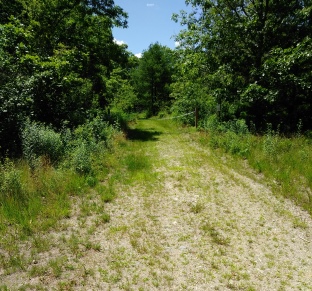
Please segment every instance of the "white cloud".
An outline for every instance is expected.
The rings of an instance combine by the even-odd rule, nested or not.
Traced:
[[[149,3],[145,5],[148,7],[154,7],[156,5],[153,3]]]
[[[142,53],[139,53],[134,55],[137,57],[140,58],[142,57]]]
[[[176,41],[175,43],[175,47],[179,47],[180,46],[180,42]]]
[[[118,45],[122,45],[126,44],[124,41],[120,40],[114,39],[114,43],[116,43]]]

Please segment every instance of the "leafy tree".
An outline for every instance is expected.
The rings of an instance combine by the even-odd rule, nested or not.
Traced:
[[[30,93],[31,87],[29,76],[24,70],[21,62],[21,58],[27,48],[26,47],[31,38],[29,36],[26,29],[18,20],[12,19],[11,23],[0,25],[0,121],[0,149],[2,153],[7,153],[8,149],[12,152],[18,152],[20,147],[19,136],[19,130],[23,121],[27,115],[32,115],[32,110],[33,100]]]
[[[133,77],[134,87],[139,97],[138,106],[142,109],[147,109],[151,114],[155,114],[160,110],[171,104],[170,89],[170,85],[172,81],[173,67],[174,61],[172,52],[168,47],[160,45],[158,42],[150,45],[148,49],[144,51],[142,57],[139,61],[138,68],[133,73]]]
[[[0,11],[1,15],[0,26],[0,116],[2,121],[0,125],[0,144],[2,153],[14,148],[16,152],[20,146],[19,137],[20,127],[26,117],[60,128],[65,121],[71,128],[84,122],[88,117],[109,104],[107,89],[107,83],[114,68],[125,61],[126,56],[124,50],[113,41],[112,30],[113,25],[126,26],[126,13],[111,0],[14,0],[10,1],[0,1]]]
[[[187,4],[192,5],[194,11],[189,14],[183,13],[174,16],[175,21],[179,20],[188,27],[178,35],[176,40],[180,42],[180,53],[186,57],[188,53],[192,60],[195,53],[203,56],[199,65],[202,69],[204,82],[208,88],[208,96],[213,96],[216,102],[221,103],[226,111],[223,118],[234,118],[242,117],[255,123],[259,128],[265,127],[267,123],[283,124],[285,131],[291,131],[295,129],[299,120],[305,120],[305,125],[311,124],[309,114],[311,99],[311,93],[306,89],[310,87],[311,73],[310,49],[312,4],[311,0],[304,1],[292,0],[275,1],[265,0],[249,0],[239,1],[217,0],[186,0]]]

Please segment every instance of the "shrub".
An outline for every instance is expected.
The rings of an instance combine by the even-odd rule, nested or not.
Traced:
[[[84,175],[91,173],[92,169],[91,153],[89,148],[87,144],[83,141],[81,144],[77,146],[73,152],[71,161],[73,167],[77,173]]]
[[[60,133],[55,132],[53,129],[38,123],[27,121],[24,126],[22,133],[22,144],[23,154],[26,159],[32,168],[37,164],[39,156],[45,156],[53,164],[59,161],[62,157],[64,153],[64,145]]]
[[[263,151],[266,156],[271,160],[276,159],[277,155],[278,145],[278,140],[279,138],[278,133],[274,133],[276,132],[272,130],[272,127],[269,123],[268,127],[263,144]]]
[[[103,119],[98,116],[93,119],[93,120],[89,121],[82,125],[81,125],[75,129],[73,137],[77,140],[79,141],[83,141],[86,143],[90,145],[95,145],[103,141],[108,148],[114,132],[115,131],[114,126],[110,125],[107,121],[101,120]]]
[[[209,131],[210,137],[209,143],[212,148],[221,148],[227,152],[245,157],[246,157],[250,151],[251,143],[251,136],[249,133],[248,127],[246,124],[245,120],[237,120],[226,122],[219,122],[216,115],[211,115],[205,123],[205,129]]]
[[[211,132],[214,132],[218,131],[220,125],[220,121],[219,123],[217,115],[213,114],[215,115],[210,115],[204,123],[204,129]]]

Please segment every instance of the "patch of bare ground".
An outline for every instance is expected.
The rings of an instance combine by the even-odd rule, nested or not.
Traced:
[[[188,133],[169,132],[154,121],[149,126],[155,128],[161,133],[157,139],[143,142],[133,140],[133,150],[139,150],[151,163],[151,168],[135,171],[131,177],[126,174],[116,187],[117,196],[111,203],[103,205],[99,196],[93,192],[83,198],[77,198],[71,217],[60,222],[59,230],[40,236],[42,243],[47,242],[50,246],[31,255],[31,249],[36,245],[29,243],[28,249],[20,249],[28,259],[24,269],[7,275],[3,270],[0,274],[0,282],[13,290],[24,287],[51,290],[283,290],[312,290],[312,220],[310,216],[290,202],[274,196],[267,185],[250,171],[248,177],[228,167],[224,161],[192,141]],[[111,216],[109,221],[103,218],[103,210]]]

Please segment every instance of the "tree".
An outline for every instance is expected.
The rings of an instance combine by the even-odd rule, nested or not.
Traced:
[[[2,121],[0,125],[0,146],[2,152],[19,148],[19,130],[26,117],[52,125],[58,129],[66,122],[69,126],[74,127],[84,122],[88,117],[109,104],[106,85],[114,68],[125,59],[124,51],[113,41],[112,30],[113,25],[126,26],[126,13],[111,0],[14,0],[10,1],[0,1],[1,18],[0,23],[0,117]]]
[[[189,51],[192,59],[194,53],[204,56],[200,65],[204,74],[205,83],[208,87],[209,95],[214,97],[217,103],[223,103],[223,109],[228,108],[224,118],[244,118],[262,128],[268,123],[283,124],[285,131],[294,130],[300,119],[306,119],[305,125],[307,126],[312,94],[306,90],[310,85],[310,57],[309,53],[311,40],[311,0],[303,1],[293,0],[289,1],[253,0],[236,1],[220,0],[186,0],[187,4],[192,5],[194,11],[189,14],[174,15],[174,19],[187,25],[187,29],[178,35],[176,40],[180,42],[180,51],[184,55]],[[267,69],[273,64],[282,63],[290,70],[281,70],[276,72],[277,66],[274,70],[276,74],[270,74]],[[282,81],[278,74],[283,73],[283,80],[292,80],[292,82]],[[285,59],[292,60],[293,64],[285,64]],[[297,52],[299,46],[301,51],[300,58]]]
[[[134,88],[138,94],[139,102],[139,107],[146,109],[152,114],[156,114],[160,110],[171,104],[170,89],[170,85],[172,81],[173,67],[173,56],[172,52],[168,47],[160,45],[158,42],[154,44],[151,44],[147,50],[143,52],[142,58],[140,59],[138,68],[134,71],[133,76]]]

